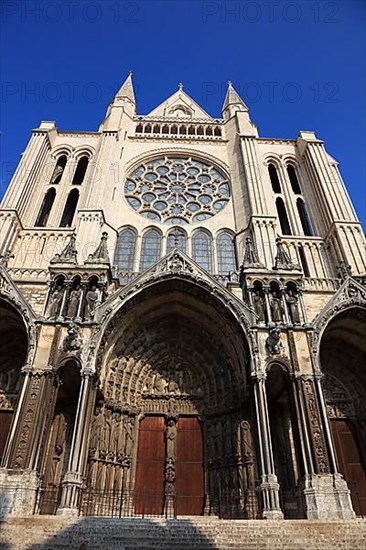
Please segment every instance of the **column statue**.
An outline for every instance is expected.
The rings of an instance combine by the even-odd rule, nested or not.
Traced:
[[[289,312],[290,318],[293,324],[300,324],[300,317],[298,303],[298,299],[293,290],[289,288],[286,292],[285,297],[286,302],[288,306],[288,310]]]
[[[283,320],[283,311],[281,302],[281,298],[278,295],[276,291],[273,291],[269,293],[269,305],[270,303],[272,321],[275,322],[282,322]]]
[[[49,309],[49,315],[50,319],[55,319],[57,318],[59,314],[61,309],[64,292],[63,286],[59,285],[55,288],[57,289],[52,293],[51,298]]]
[[[253,293],[253,303],[256,314],[259,322],[264,322],[265,320],[265,306],[263,297],[262,297],[260,292],[257,288]]]
[[[79,303],[81,296],[82,293],[80,285],[77,285],[70,293],[68,302],[67,317],[71,318],[75,318],[77,316]]]

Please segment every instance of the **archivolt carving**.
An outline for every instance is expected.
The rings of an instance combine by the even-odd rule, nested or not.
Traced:
[[[140,298],[139,294],[143,291],[146,297],[156,294],[156,283],[168,283],[181,289],[185,292],[196,297],[220,311],[220,314],[232,324],[233,330],[240,334],[243,339],[247,340],[247,333],[252,322],[253,312],[243,303],[229,292],[215,280],[207,275],[186,256],[179,251],[175,250],[133,281],[119,292],[115,294],[96,310],[95,319],[99,325],[93,329],[92,341],[96,345],[91,348],[88,360],[89,366],[96,362],[96,371],[100,370],[102,358],[105,354],[105,348],[127,310],[133,308]]]
[[[0,265],[0,298],[13,307],[23,319],[24,326],[27,332],[28,340],[28,346],[26,360],[26,365],[28,366],[32,364],[36,345],[36,329],[35,324],[36,316],[34,312],[19,290],[13,282],[4,267]]]
[[[331,374],[327,374],[324,378],[323,383],[324,394],[326,403],[327,413],[330,418],[349,418],[355,416],[355,410],[353,400],[346,387],[340,380]]]
[[[329,322],[338,314],[352,308],[357,307],[366,310],[366,290],[352,278],[347,278],[340,288],[329,303],[317,317],[314,322],[314,331],[310,334],[311,348],[311,352],[315,362],[315,368],[320,371],[319,356],[319,349],[321,338]]]

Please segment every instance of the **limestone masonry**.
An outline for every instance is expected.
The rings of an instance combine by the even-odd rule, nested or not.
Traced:
[[[54,122],[44,121],[34,130],[0,208],[0,343],[0,513],[9,548],[26,546],[13,532],[21,516],[33,516],[24,524],[35,537],[47,526],[51,537],[66,536],[83,523],[101,530],[104,520],[113,532],[113,517],[129,532],[132,516],[137,530],[153,517],[157,531],[178,516],[206,516],[191,521],[196,533],[206,533],[211,547],[192,539],[199,548],[245,548],[225,544],[224,529],[243,537],[256,534],[268,524],[254,519],[302,519],[300,523],[280,521],[271,548],[287,548],[291,540],[310,548],[354,548],[365,548],[364,522],[354,519],[366,515],[366,269],[365,238],[334,159],[313,131],[300,131],[296,139],[262,138],[251,118],[247,107],[229,82],[221,118],[213,118],[186,93],[183,86],[146,116],[138,115],[131,74],[107,108],[106,115],[97,132],[64,132]],[[305,524],[319,546],[311,546],[298,535]],[[217,520],[247,519],[248,523]]]

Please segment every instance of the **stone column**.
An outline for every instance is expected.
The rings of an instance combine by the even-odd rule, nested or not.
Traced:
[[[307,421],[306,420],[306,413],[300,378],[301,376],[299,372],[294,373],[296,374],[291,375],[293,395],[297,413],[298,425],[300,437],[301,451],[303,460],[305,476],[314,474],[314,464],[312,454],[312,450],[310,442],[310,438]]]
[[[87,447],[92,410],[95,399],[95,386],[94,382],[95,376],[94,372],[85,369],[81,372],[82,380],[80,388],[77,410],[72,439],[67,471],[63,479],[62,486],[62,490],[61,503],[57,513],[60,514],[78,514],[79,495],[83,484],[83,478],[87,456]]]
[[[263,517],[267,519],[283,519],[283,514],[280,508],[279,499],[279,486],[275,472],[270,430],[267,400],[266,396],[265,383],[266,377],[265,373],[258,373],[253,376],[254,384],[254,392],[260,455],[261,477],[262,481],[260,486],[263,499]]]
[[[265,304],[267,315],[268,323],[272,322],[271,311],[268,294],[269,292],[269,287],[265,286],[264,285],[263,289],[265,300]]]
[[[4,463],[5,467],[17,469],[37,469],[41,456],[41,451],[43,447],[45,431],[54,406],[57,376],[55,372],[50,370],[28,370],[21,394],[21,401],[18,406],[17,418],[12,430]]]
[[[29,515],[34,513],[36,506],[37,495],[39,487],[39,473],[41,461],[43,457],[45,445],[45,436],[48,429],[50,417],[53,413],[57,386],[54,381],[58,379],[53,371],[33,371],[28,368],[22,372],[25,376],[21,390],[18,404],[9,436],[3,462],[3,467],[0,471],[0,483],[7,497],[3,503],[11,502],[11,507],[5,511],[14,515]],[[0,506],[4,512],[4,507]]]
[[[306,512],[308,519],[351,519],[355,517],[347,484],[340,473],[338,473],[335,459],[335,455],[327,418],[324,399],[320,381],[316,375],[299,375],[302,397],[304,404],[306,421],[308,429],[315,472],[305,475],[303,495],[305,500]]]

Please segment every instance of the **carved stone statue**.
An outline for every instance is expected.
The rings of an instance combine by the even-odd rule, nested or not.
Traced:
[[[282,322],[283,320],[283,313],[281,299],[278,295],[276,291],[273,291],[269,293],[269,302],[271,310],[271,317],[273,322]]]
[[[125,450],[125,456],[130,457],[132,453],[134,440],[135,419],[133,417],[129,419],[127,419],[125,427],[126,431]]]
[[[112,413],[111,409],[105,409],[104,412],[104,420],[100,434],[100,439],[99,448],[104,451],[106,452],[109,448],[110,439],[111,431],[112,417]]]
[[[101,439],[101,435],[102,429],[104,423],[104,419],[100,405],[99,407],[96,407],[93,421],[92,430],[90,441],[90,448],[92,449],[96,449],[100,446],[99,445]]]
[[[264,300],[259,290],[257,288],[253,293],[253,302],[255,311],[259,322],[264,322],[265,320],[265,309]]]
[[[99,298],[99,294],[98,294],[96,286],[92,286],[92,287],[86,294],[86,310],[85,314],[86,318],[92,318],[94,314],[94,312],[98,304]]]
[[[64,292],[63,286],[59,285],[58,285],[53,293],[52,292],[51,299],[49,309],[49,316],[52,320],[53,319],[57,318],[60,313],[61,309]]]
[[[180,393],[179,391],[179,387],[176,381],[171,377],[170,377],[167,388],[169,394],[175,394],[175,395]]]
[[[82,292],[79,284],[70,293],[68,303],[67,317],[72,318],[76,317],[78,313],[78,309]]]
[[[296,295],[294,293],[292,289],[288,289],[286,292],[286,302],[288,306],[289,315],[291,320],[293,324],[300,324],[300,317],[298,303],[298,299]]]
[[[67,330],[67,334],[64,339],[63,345],[64,351],[75,351],[80,349],[82,344],[82,339],[78,331],[78,327],[74,322],[70,322]]]
[[[270,331],[269,335],[266,340],[266,347],[269,354],[278,354],[281,352],[282,346],[280,339],[281,329],[278,327],[274,327],[270,329]]]
[[[175,421],[171,418],[168,422],[166,432],[166,456],[167,460],[170,459],[174,460],[175,458],[176,439],[177,435],[177,430]]]
[[[111,439],[109,447],[109,449],[113,452],[114,456],[117,456],[118,449],[118,445],[120,426],[120,422],[121,416],[119,412],[114,412],[112,415],[111,435]]]
[[[173,484],[175,480],[175,467],[174,462],[172,458],[168,458],[166,462],[165,471],[165,479],[166,483],[171,484]]]

